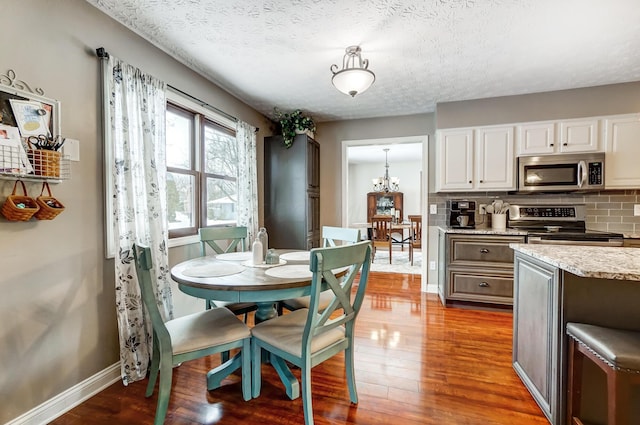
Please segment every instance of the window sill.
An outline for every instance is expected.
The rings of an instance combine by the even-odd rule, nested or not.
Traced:
[[[170,238],[168,241],[168,247],[171,248],[186,245],[198,243],[200,242],[199,236],[197,235],[190,235],[192,236],[188,236],[176,238]]]

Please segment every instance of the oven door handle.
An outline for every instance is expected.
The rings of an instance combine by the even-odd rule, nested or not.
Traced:
[[[578,162],[577,170],[577,174],[578,188],[582,188],[582,187],[585,182],[587,178],[587,170],[586,161],[582,160]]]
[[[555,240],[545,239],[541,237],[537,236],[529,236],[527,239],[527,243],[532,244],[564,245],[571,245],[594,246],[623,246],[623,240],[614,239],[593,241],[579,240]]]

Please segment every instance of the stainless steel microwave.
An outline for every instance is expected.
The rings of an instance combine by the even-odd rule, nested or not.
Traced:
[[[562,192],[585,191],[595,191],[604,189],[604,174],[605,170],[604,153],[590,153],[588,154],[560,154],[545,156],[526,156],[518,158],[518,192]]]

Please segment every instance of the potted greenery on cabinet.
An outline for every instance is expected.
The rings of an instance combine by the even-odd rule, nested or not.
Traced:
[[[292,145],[296,134],[303,134],[308,131],[312,133],[315,132],[316,127],[312,118],[304,115],[300,109],[297,109],[290,113],[284,113],[275,108],[274,107],[276,121],[279,123],[285,146],[289,149]]]

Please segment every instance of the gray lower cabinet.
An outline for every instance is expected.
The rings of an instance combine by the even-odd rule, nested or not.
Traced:
[[[549,421],[553,424],[561,424],[559,401],[560,375],[558,369],[559,351],[558,342],[561,337],[559,326],[559,274],[558,269],[547,264],[516,254],[514,265],[515,286],[514,300],[513,367],[538,404]]]
[[[439,277],[438,293],[444,305],[458,301],[505,305],[511,305],[513,301],[513,251],[509,247],[509,243],[524,243],[524,236],[512,236],[477,234],[453,234],[440,232],[440,270],[444,271]]]

